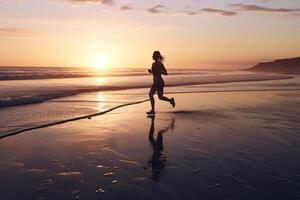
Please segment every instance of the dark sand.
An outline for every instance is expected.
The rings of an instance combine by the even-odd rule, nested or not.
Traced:
[[[177,108],[173,109],[162,102],[157,103],[159,111],[155,119],[147,118],[145,112],[150,106],[146,103],[121,108],[104,115],[23,133],[0,140],[0,199],[165,199],[184,199],[193,200],[206,199],[235,199],[248,200],[265,199],[292,200],[300,199],[300,97],[298,89],[289,91],[256,91],[195,93],[185,94],[174,94],[177,100]]]

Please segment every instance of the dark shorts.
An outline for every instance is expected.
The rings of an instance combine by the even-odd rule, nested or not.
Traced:
[[[162,80],[160,81],[154,81],[154,82],[151,88],[149,93],[151,94],[155,94],[157,92],[159,94],[163,94],[164,86],[164,81]]]

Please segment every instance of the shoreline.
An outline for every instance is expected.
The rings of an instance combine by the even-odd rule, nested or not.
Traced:
[[[16,135],[21,133],[49,127],[76,121],[85,119],[89,119],[90,120],[91,118],[109,113],[120,108],[134,105],[144,103],[149,101],[149,99],[144,99],[146,100],[141,100],[133,102],[123,104],[112,107],[100,112],[94,113],[89,114],[75,117],[62,120],[49,123],[42,124],[35,126],[25,128],[21,129],[10,130],[10,131],[0,133],[0,140],[4,138]],[[185,95],[192,94],[198,95],[208,93],[233,93],[254,92],[285,92],[300,91],[300,88],[296,88],[294,89],[271,89],[267,90],[263,89],[259,90],[258,89],[254,90],[238,90],[216,91],[204,91],[182,92],[167,92],[164,94],[176,94],[180,95],[181,94]],[[57,101],[60,102],[64,102],[62,101]],[[68,101],[71,102],[75,102],[73,101]]]
[[[15,99],[4,100],[0,101],[0,109],[11,107],[26,105],[35,104],[46,102],[55,99],[86,93],[94,92],[115,91],[123,90],[138,89],[147,88],[151,86],[149,83],[144,85],[118,86],[92,86],[91,88],[83,89],[83,88],[75,90],[73,89],[67,90],[60,92],[44,93],[34,96],[26,97]],[[197,81],[186,83],[172,83],[166,84],[166,88],[182,86],[205,85],[207,84],[234,83],[257,82],[262,81],[279,80],[294,79],[296,76],[287,75],[271,74],[272,77],[255,77],[257,78],[250,77],[246,77],[242,80],[238,79],[234,80],[212,80],[214,81],[207,80]],[[271,76],[267,73],[262,75]]]
[[[44,124],[27,128],[9,131],[6,134],[5,132],[3,133],[0,132],[0,140],[7,137],[16,135],[24,132],[33,131],[33,130],[45,128],[62,124],[70,122],[72,122],[84,119],[90,119],[93,117],[99,116],[113,111],[120,108],[124,107],[138,104],[143,103],[149,101],[149,99],[145,99],[147,100],[143,100],[135,102],[119,105],[100,112],[82,116],[80,116],[55,122],[51,123]]]

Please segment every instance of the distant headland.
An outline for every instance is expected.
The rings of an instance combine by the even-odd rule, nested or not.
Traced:
[[[300,57],[295,57],[297,58],[280,59],[269,62],[265,62],[259,63],[253,67],[248,70],[252,70],[250,71],[266,72],[284,73],[291,74],[300,74]]]

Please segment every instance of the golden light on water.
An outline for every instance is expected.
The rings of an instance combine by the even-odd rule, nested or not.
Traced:
[[[97,77],[95,81],[96,81],[96,83],[100,85],[104,85],[105,81],[105,79],[103,78]]]
[[[98,104],[98,108],[101,112],[105,107],[104,102],[105,98],[104,97],[104,93],[103,92],[99,92],[96,97]]]

